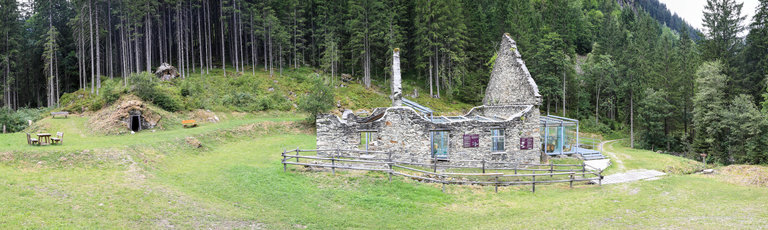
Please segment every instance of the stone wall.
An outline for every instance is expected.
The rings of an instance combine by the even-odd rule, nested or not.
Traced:
[[[356,120],[363,120],[352,115],[343,120],[334,115],[319,115],[317,121],[317,149],[360,149],[361,131],[376,131],[376,136],[368,150],[390,152],[393,160],[409,162],[426,163],[431,163],[430,132],[434,130],[444,130],[449,131],[449,153],[446,161],[441,161],[441,164],[462,165],[468,165],[470,162],[458,162],[462,160],[476,160],[497,161],[521,163],[540,163],[540,147],[538,118],[539,114],[538,108],[529,110],[520,116],[499,122],[484,122],[472,120],[439,124],[431,122],[422,117],[413,109],[405,107],[393,107],[387,109],[382,117],[378,120],[366,123],[360,123]],[[499,152],[491,152],[491,128],[505,128],[505,151]],[[463,134],[479,134],[479,147],[473,148],[463,148]],[[520,150],[520,137],[531,137],[535,140],[533,147],[529,150]],[[388,158],[388,154],[374,154],[369,157]]]
[[[531,76],[520,54],[514,41],[510,38],[508,34],[505,34],[502,39],[495,63],[490,78],[483,101],[483,105],[541,105],[541,96],[538,91],[538,87]]]

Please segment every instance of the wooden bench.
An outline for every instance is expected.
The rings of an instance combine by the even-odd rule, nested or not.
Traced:
[[[55,118],[56,115],[62,115],[66,118],[68,117],[69,113],[70,112],[63,111],[61,112],[51,112],[52,117]]]
[[[190,128],[197,127],[197,124],[195,120],[183,120],[182,123],[184,128]]]

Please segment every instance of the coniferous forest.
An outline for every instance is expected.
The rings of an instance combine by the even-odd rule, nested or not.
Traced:
[[[768,73],[768,0],[761,0],[758,9],[744,9],[739,0],[707,0],[702,32],[694,29],[656,0],[257,0],[32,0],[28,1],[0,0],[0,77],[2,105],[8,110],[33,107],[56,107],[62,94],[80,90],[99,95],[103,79],[125,79],[133,73],[152,72],[163,62],[178,67],[182,77],[192,73],[206,75],[212,69],[226,69],[223,74],[254,71],[255,67],[276,75],[293,68],[313,68],[336,79],[347,73],[367,87],[388,88],[392,49],[400,47],[403,78],[428,90],[422,93],[434,97],[474,104],[480,104],[501,35],[508,32],[515,41],[543,96],[542,114],[561,115],[580,119],[585,130],[607,134],[618,133],[626,135],[634,147],[678,153],[693,157],[706,152],[717,162],[768,164],[768,93],[765,80]],[[747,18],[741,15],[753,10],[755,17]]]

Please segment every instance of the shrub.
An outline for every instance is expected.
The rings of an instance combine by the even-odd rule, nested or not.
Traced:
[[[311,115],[306,119],[310,122],[314,124],[317,115],[321,113],[329,111],[333,108],[334,93],[332,88],[326,85],[319,79],[313,79],[313,86],[309,94],[303,96],[299,99],[299,103],[298,107],[301,111],[309,113]]]
[[[263,97],[259,99],[259,104],[262,110],[276,110],[287,111],[291,109],[291,105],[290,101],[280,94],[276,92],[273,92],[268,95]]]
[[[76,113],[87,111],[95,111],[101,109],[104,104],[104,98],[93,95],[91,95],[89,91],[83,89],[70,93],[66,93],[61,96],[60,101],[61,110]]]
[[[262,109],[257,102],[256,98],[251,94],[246,92],[237,92],[225,95],[222,100],[223,104],[228,106],[234,110],[242,112],[249,111],[257,111]]]
[[[46,111],[46,109],[42,108],[37,109],[33,108],[21,108],[16,111],[3,107],[5,108],[0,108],[0,130],[3,124],[6,126],[6,132],[18,132],[24,130],[28,125],[27,120],[35,121],[42,118],[42,113]]]
[[[120,80],[114,79],[108,79],[102,82],[102,87],[100,91],[104,104],[111,104],[117,100],[124,93],[126,89],[122,85]]]
[[[147,72],[141,72],[143,73],[132,74],[129,78],[131,86],[131,92],[143,100],[151,102],[168,111],[179,111],[184,109],[181,97],[181,90],[174,86],[172,82],[161,82],[158,80],[151,74]]]

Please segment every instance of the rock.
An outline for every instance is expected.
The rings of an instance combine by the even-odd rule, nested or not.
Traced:
[[[131,131],[131,134],[135,134],[135,132],[133,131]]]
[[[702,170],[701,173],[704,174],[713,174],[715,172],[714,169],[704,169],[706,170]]]
[[[270,92],[273,92],[275,90],[273,89],[275,88],[272,87],[268,88],[269,93]]]
[[[195,148],[200,148],[202,147],[202,143],[200,141],[193,137],[186,137],[186,143]]]

